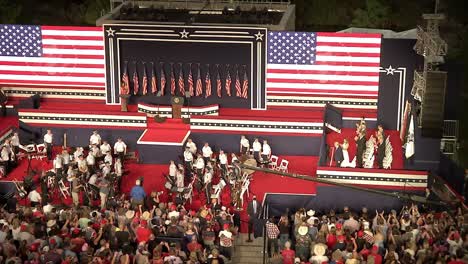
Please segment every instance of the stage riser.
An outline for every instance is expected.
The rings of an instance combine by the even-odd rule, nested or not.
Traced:
[[[83,128],[63,128],[51,127],[52,132],[54,135],[54,145],[63,145],[64,133],[68,134],[67,135],[67,146],[71,147],[82,146],[89,146],[89,138],[93,131],[97,129],[101,136],[102,140],[108,140],[112,147],[117,140],[117,138],[122,137],[130,151],[134,151],[137,145],[136,143],[139,137],[144,130],[113,130],[105,129]],[[37,143],[43,143],[43,136],[49,128],[46,124],[44,127],[29,126],[28,124],[27,128],[32,130],[40,135]],[[26,132],[20,132],[20,137],[21,139],[21,134]],[[28,143],[30,142],[22,142],[22,144]],[[25,126],[21,124],[20,127]]]
[[[254,138],[258,137],[260,141],[267,140],[272,149],[272,154],[275,155],[298,156],[303,156],[308,155],[313,156],[317,156],[319,153],[321,137],[282,136],[258,135],[252,134],[245,134],[251,143],[251,148]],[[217,152],[221,149],[230,153],[232,152],[239,153],[240,134],[229,134],[207,133],[199,133],[193,132],[190,136],[200,149],[203,146],[204,142],[208,142],[214,151]]]
[[[356,123],[360,121],[358,120],[347,120],[343,119],[343,127],[348,128],[354,128],[356,127]],[[372,121],[366,120],[366,124],[367,128],[371,129],[375,129],[377,126],[377,121]]]
[[[169,161],[172,160],[176,161],[176,163],[184,163],[180,158],[183,153],[182,150],[184,149],[180,146],[176,146],[154,145],[141,145],[141,144],[137,146],[137,150],[139,154],[139,162],[145,164],[169,164]]]

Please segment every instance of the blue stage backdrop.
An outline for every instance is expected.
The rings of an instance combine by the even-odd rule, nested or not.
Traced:
[[[169,105],[171,93],[171,76],[174,75],[177,95],[181,95],[179,88],[179,76],[182,68],[185,91],[188,91],[188,78],[191,68],[194,83],[200,68],[200,75],[203,85],[203,96],[195,96],[190,99],[190,105],[199,105],[218,104],[222,107],[262,109],[266,107],[265,89],[266,37],[266,29],[254,27],[215,27],[172,25],[120,25],[104,25],[106,60],[106,71],[107,103],[116,104],[120,103],[119,90],[123,72],[127,69],[131,91],[133,87],[133,75],[136,69],[138,76],[140,89],[139,96],[132,96],[131,102],[140,102]],[[149,95],[141,95],[144,66],[148,79],[148,91],[152,93],[151,82],[153,68],[156,74],[158,91],[161,90],[160,78],[163,73],[166,80],[164,96],[158,98],[155,94]],[[236,79],[241,79],[241,86],[245,77],[248,81],[248,91],[247,98],[236,97]],[[206,76],[208,71],[210,75],[212,88],[211,96],[206,97]],[[227,95],[225,87],[227,76],[229,70],[231,81],[231,96]],[[222,99],[217,96],[217,84],[218,74],[222,84]]]

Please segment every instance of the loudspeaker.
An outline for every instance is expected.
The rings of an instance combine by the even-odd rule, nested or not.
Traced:
[[[425,137],[442,138],[442,133],[444,116],[445,94],[446,88],[447,72],[437,71],[428,71],[426,78],[426,87],[423,99],[421,106],[420,117],[420,123],[422,136]]]

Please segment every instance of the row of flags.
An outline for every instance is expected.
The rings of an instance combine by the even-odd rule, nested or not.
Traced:
[[[179,95],[185,96],[187,90],[191,96],[203,96],[203,83],[205,83],[205,98],[212,96],[212,91],[213,87],[209,67],[204,78],[202,78],[199,65],[194,75],[191,65],[188,76],[184,76],[182,64],[177,75],[177,82],[176,80],[175,69],[171,63],[169,75],[169,82],[167,82],[164,67],[161,67],[159,74],[159,80],[152,63],[149,85],[146,64],[143,64],[143,74],[141,87],[140,86],[138,73],[136,65],[132,77],[133,87],[133,95],[139,94],[141,88],[141,94],[143,95],[160,93],[161,96],[164,96],[167,84],[169,86],[171,95],[177,95],[177,90]],[[235,89],[235,97],[248,99],[248,85],[249,87],[247,72],[244,65],[244,70],[240,70],[238,66],[233,80],[229,68],[227,68],[223,85],[220,75],[219,67],[216,67],[216,77],[215,84],[217,96],[221,98],[223,87],[228,96],[232,96],[232,83],[234,83]],[[120,94],[131,94],[130,87],[130,82],[127,65],[125,65],[122,78]],[[158,92],[157,82],[160,82],[160,88]],[[240,78],[240,72],[243,73],[243,79]],[[187,79],[188,87],[184,86]]]

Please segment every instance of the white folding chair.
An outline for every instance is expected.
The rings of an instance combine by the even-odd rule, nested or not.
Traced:
[[[250,179],[247,177],[244,181],[241,188],[241,192],[240,196],[241,202],[241,207],[243,207],[244,201],[244,194],[247,193],[247,197],[249,197],[249,191]]]
[[[214,195],[216,195],[216,197],[219,201],[221,192],[223,190],[226,185],[225,181],[222,179],[221,178],[220,182],[212,187],[214,190],[213,196]]]
[[[70,196],[69,187],[65,186],[64,182],[62,181],[64,180],[60,180],[59,183],[58,183],[61,194],[65,197],[63,198],[67,198],[67,196]]]
[[[284,173],[288,172],[288,168],[289,162],[288,160],[283,159],[280,164],[276,169],[278,171],[284,172]]]
[[[278,165],[278,156],[274,155],[271,155],[270,159],[270,163],[268,165],[269,169],[275,170]]]

